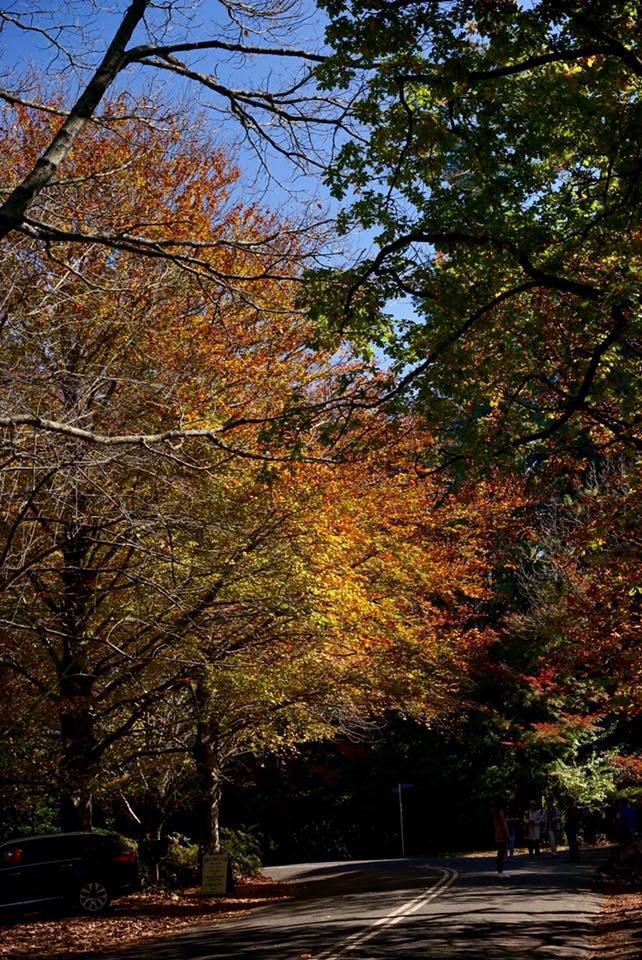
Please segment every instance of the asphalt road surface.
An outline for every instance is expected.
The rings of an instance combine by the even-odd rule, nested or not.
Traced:
[[[421,859],[326,863],[269,868],[266,872],[277,881],[291,880],[306,883],[302,899],[260,908],[239,918],[120,954],[130,960],[316,960],[510,960],[581,960],[586,955],[592,918],[598,910],[600,897],[590,892],[590,878],[596,866],[596,856],[587,854],[580,865],[543,857],[533,862],[520,855],[508,864],[509,877],[498,879],[492,859],[436,860]]]

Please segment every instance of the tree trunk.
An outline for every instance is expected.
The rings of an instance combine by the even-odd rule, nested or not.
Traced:
[[[93,719],[90,706],[92,680],[84,676],[72,673],[71,669],[60,677],[59,719],[63,746],[59,767],[61,822],[63,831],[90,830],[92,826],[92,781],[96,772],[95,741]]]
[[[61,547],[64,563],[61,573],[62,589],[61,608],[61,622],[64,633],[61,656],[58,662],[58,710],[62,744],[59,772],[62,830],[90,830],[92,825],[92,781],[98,769],[97,743],[93,710],[94,679],[87,652],[86,619],[87,606],[95,585],[95,572],[86,565],[89,538],[86,530],[72,528],[70,534]]]
[[[66,789],[62,791],[60,803],[60,812],[61,828],[63,832],[82,831],[91,831],[93,810],[91,790],[87,787],[80,786],[74,790]]]
[[[157,791],[151,789],[146,791],[142,799],[141,805],[141,828],[143,835],[154,840],[159,840],[161,836],[163,824],[166,817],[166,813],[161,797]]]
[[[208,852],[218,852],[220,848],[220,811],[222,792],[218,726],[213,716],[213,697],[204,679],[197,679],[195,692],[198,710],[193,755],[197,777],[198,807],[197,833],[200,856]]]
[[[200,855],[210,852],[218,852],[220,848],[220,810],[222,790],[220,780],[214,771],[201,766],[197,771],[197,777],[199,797],[198,809],[198,838]]]
[[[160,883],[161,876],[160,869],[160,863],[163,853],[161,842],[162,827],[165,817],[160,791],[149,789],[144,794],[141,806],[141,822],[144,840],[142,849],[146,849],[151,879],[156,884]]]

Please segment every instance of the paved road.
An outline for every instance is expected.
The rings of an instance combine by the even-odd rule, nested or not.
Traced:
[[[510,878],[498,880],[491,859],[341,862],[272,868],[267,871],[274,879],[304,881],[305,897],[296,901],[260,908],[244,917],[119,955],[130,960],[331,960],[541,960],[581,960],[585,955],[591,919],[599,908],[599,897],[589,891],[589,879],[595,867],[595,857],[588,855],[580,866],[546,858],[533,862],[518,856],[509,867]]]

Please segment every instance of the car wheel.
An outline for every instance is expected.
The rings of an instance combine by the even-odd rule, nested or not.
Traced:
[[[78,891],[77,898],[77,902],[83,912],[90,914],[97,914],[103,912],[109,907],[110,901],[110,896],[109,891],[105,884],[98,880],[89,880],[84,882]]]

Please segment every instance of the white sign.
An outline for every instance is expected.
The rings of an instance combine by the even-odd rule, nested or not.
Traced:
[[[202,892],[206,895],[224,895],[227,891],[228,865],[229,858],[227,853],[223,853],[204,854],[202,868]]]

